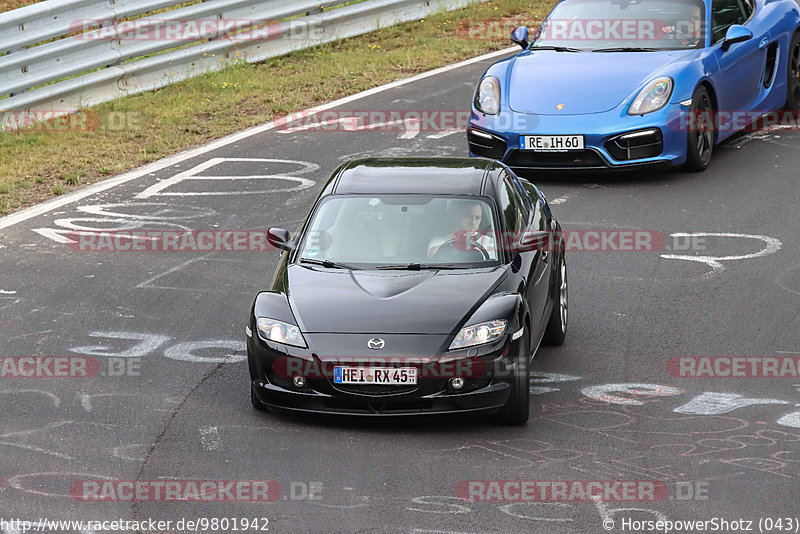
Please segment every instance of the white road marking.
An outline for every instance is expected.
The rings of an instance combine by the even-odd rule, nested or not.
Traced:
[[[531,373],[533,376],[530,380],[530,384],[544,384],[565,382],[581,380],[582,377],[568,374],[535,371]]]
[[[7,216],[0,218],[0,229],[6,228],[90,196],[166,168],[267,131],[273,130],[282,121],[278,120],[253,127],[219,139],[202,146],[171,156],[111,178],[82,188]],[[518,51],[518,47],[510,47],[505,49],[493,52],[396,81],[308,109],[301,113],[314,113],[331,109],[425,79]]]
[[[0,442],[0,445],[15,447],[30,451],[37,452],[43,454],[52,456],[68,460],[75,460],[75,458],[68,455],[30,445],[27,445],[18,443]]]
[[[796,428],[800,428],[800,411],[797,411],[786,415],[777,420],[777,424]],[[800,404],[796,404],[796,407],[800,407]]]
[[[712,270],[705,274],[703,278],[712,278],[726,269],[720,262],[738,260],[749,259],[766,256],[774,253],[781,248],[781,242],[777,239],[761,235],[757,235],[730,233],[696,232],[698,233],[673,233],[669,235],[672,237],[725,237],[755,239],[764,241],[766,245],[763,249],[755,253],[751,254],[724,256],[702,256],[667,254],[662,254],[660,258],[682,260],[706,263]]]
[[[222,349],[237,352],[244,352],[247,344],[243,341],[217,340],[206,340],[181,343],[167,348],[164,352],[164,357],[176,360],[198,363],[236,363],[245,360],[248,356],[242,355],[230,354],[218,357],[206,357],[195,355],[194,352],[206,349]]]
[[[0,290],[0,294],[8,295],[12,295],[17,293],[17,291],[5,290]]]
[[[585,387],[580,390],[582,394],[587,397],[591,398],[612,404],[635,406],[644,404],[643,402],[632,398],[612,394],[615,393],[624,393],[635,396],[652,397],[673,396],[681,394],[685,391],[677,388],[655,384],[643,383],[619,383],[617,384],[608,384]]]
[[[789,404],[788,402],[776,399],[747,398],[738,394],[706,392],[689,401],[689,402],[673,410],[674,413],[704,415],[719,415],[728,413],[742,407],[757,405],[780,404]]]
[[[539,395],[554,392],[560,391],[559,388],[543,387],[535,386],[531,386],[529,392],[533,395]]]
[[[3,389],[5,390],[0,390],[0,394],[15,395],[21,393],[37,393],[44,396],[49,397],[53,402],[54,407],[60,407],[60,398],[55,394],[51,392],[42,390],[32,389],[20,389],[16,390],[10,389]],[[0,435],[1,438],[9,434],[4,435]]]
[[[143,199],[155,196],[210,196],[256,194],[297,191],[312,187],[317,184],[312,180],[300,177],[299,175],[311,173],[319,169],[319,165],[309,162],[303,161],[259,158],[212,158],[170,178],[155,183],[134,197]],[[295,182],[295,185],[291,185],[263,190],[215,191],[167,192],[163,191],[181,182],[189,180],[196,181],[207,181],[211,180],[226,181],[246,180],[244,179],[275,180]],[[298,165],[300,169],[282,174],[272,174],[241,176],[236,175],[224,176],[217,175],[211,176],[199,175],[204,171],[215,166],[227,162],[249,162],[272,163]]]
[[[171,339],[171,337],[156,334],[119,331],[102,331],[98,332],[90,332],[88,336],[112,339],[121,339],[125,340],[138,341],[139,343],[132,347],[124,351],[118,352],[112,352],[107,345],[74,347],[67,350],[71,352],[84,355],[108,357],[131,358],[138,358],[143,357],[152,352]]]
[[[26,479],[34,477],[74,477],[78,480],[96,480],[100,479],[107,480],[115,480],[114,478],[103,475],[92,473],[56,472],[42,472],[38,473],[19,474],[6,478],[6,484],[10,487],[28,493],[41,496],[52,497],[62,497],[69,498],[73,496],[69,494],[54,493],[38,490],[25,487],[24,483]]]
[[[443,131],[427,135],[427,139],[431,139],[436,140],[456,134],[461,133],[465,133],[465,129],[451,129],[449,130],[443,130]]]

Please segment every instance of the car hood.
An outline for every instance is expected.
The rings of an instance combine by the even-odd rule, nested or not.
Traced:
[[[330,271],[291,264],[283,273],[287,278],[289,303],[302,331],[310,333],[429,334],[450,334],[476,310],[506,276],[506,269],[501,267],[464,271],[453,270],[393,271]]]
[[[510,108],[516,112],[546,115],[574,115],[606,112],[618,106],[639,87],[654,77],[668,65],[679,60],[690,51],[636,52],[592,52],[572,53],[543,50],[525,52],[516,57],[510,67],[508,98]],[[560,110],[556,106],[564,106]]]

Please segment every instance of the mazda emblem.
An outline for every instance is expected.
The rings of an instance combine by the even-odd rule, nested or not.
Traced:
[[[367,343],[368,348],[372,349],[373,350],[379,350],[385,347],[385,342],[383,339],[379,338],[371,338]]]

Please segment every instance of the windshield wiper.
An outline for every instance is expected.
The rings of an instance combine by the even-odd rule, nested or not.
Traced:
[[[539,50],[551,50],[559,52],[582,52],[583,50],[575,48],[568,47],[562,46],[555,46],[547,45],[545,46],[532,46],[528,49],[532,51]]]
[[[335,262],[328,260],[322,260],[310,258],[300,258],[299,262],[303,263],[307,263],[316,265],[320,265],[327,268],[334,268],[354,270],[358,270],[358,268],[345,264]]]
[[[613,47],[609,48],[595,49],[591,51],[596,52],[644,52],[659,51],[663,49],[658,48],[634,47]]]
[[[434,270],[457,269],[465,268],[464,266],[460,266],[456,264],[431,264],[412,263],[408,264],[388,265],[382,265],[375,268],[378,270]]]

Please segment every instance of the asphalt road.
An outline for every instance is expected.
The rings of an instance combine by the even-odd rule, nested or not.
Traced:
[[[77,252],[62,242],[71,229],[148,228],[235,229],[296,228],[330,172],[344,160],[360,156],[466,156],[464,134],[432,131],[302,131],[286,134],[271,130],[242,139],[0,230],[0,356],[93,355],[102,367],[95,378],[0,378],[0,514],[3,519],[117,519],[268,518],[270,532],[566,532],[605,532],[602,521],[615,520],[614,532],[622,532],[622,520],[751,520],[800,516],[800,378],[679,378],[667,372],[667,360],[679,356],[783,356],[800,354],[800,220],[797,216],[800,135],[789,131],[743,135],[717,150],[708,172],[536,178],[558,219],[569,230],[648,230],[662,233],[673,250],[686,240],[674,233],[696,234],[691,251],[573,252],[568,256],[570,279],[570,328],[564,346],[539,349],[532,387],[532,419],[526,427],[496,426],[490,417],[437,417],[382,420],[258,413],[250,407],[243,329],[254,294],[269,284],[278,253],[217,253]],[[463,502],[455,496],[459,480],[656,480],[668,485],[669,497],[659,502]],[[283,497],[272,503],[230,502],[81,502],[70,496],[70,488],[82,480],[171,480],[274,480],[283,487]],[[463,110],[486,61],[375,94],[342,106],[352,110]],[[119,377],[108,362],[138,365]],[[217,179],[191,179],[196,173]]]

